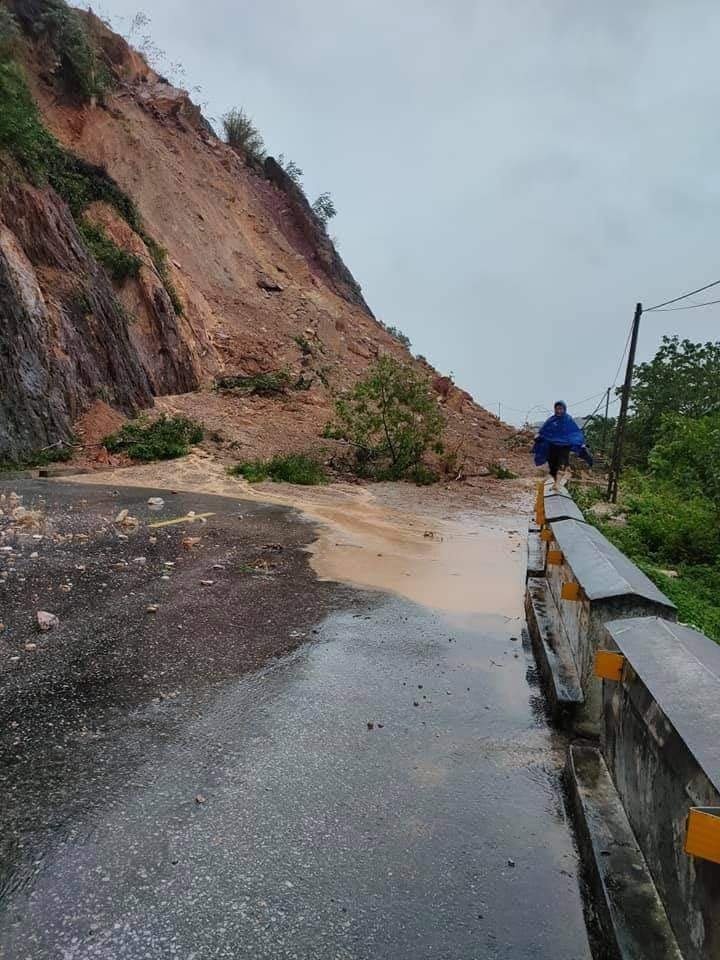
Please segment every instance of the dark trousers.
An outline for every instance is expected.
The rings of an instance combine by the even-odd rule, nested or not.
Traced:
[[[548,454],[548,462],[550,475],[555,479],[560,468],[567,468],[569,464],[570,447],[552,444],[550,444]]]

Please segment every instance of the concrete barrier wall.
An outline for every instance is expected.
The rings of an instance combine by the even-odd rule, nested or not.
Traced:
[[[563,557],[559,564],[547,564],[546,577],[554,603],[549,607],[557,619],[556,628],[564,631],[570,646],[585,700],[584,704],[575,712],[574,725],[576,732],[590,736],[599,736],[602,709],[600,681],[594,675],[595,653],[601,642],[606,621],[629,617],[659,615],[672,619],[676,617],[675,606],[653,583],[594,527],[575,519],[563,519],[552,522],[547,509],[548,523],[554,539],[549,545],[549,556],[558,551]],[[578,600],[563,599],[563,584],[578,584]]]
[[[676,609],[666,596],[596,529],[578,517],[577,506],[566,498],[545,497],[542,519],[548,553],[544,574],[536,573],[528,581],[528,623],[544,676],[552,682],[554,673],[576,670],[583,702],[568,703],[574,733],[594,740],[578,740],[570,746],[568,769],[582,847],[596,882],[597,914],[607,931],[607,956],[645,960],[720,960],[720,862],[720,819],[716,839],[702,840],[711,850],[694,856],[684,850],[688,818],[691,808],[713,808],[720,818],[720,647],[697,631],[676,623]],[[602,681],[595,673],[597,650],[612,650],[623,658],[620,676]],[[550,695],[557,700],[559,685]]]
[[[693,807],[715,807],[720,815],[720,646],[692,629],[655,618],[617,621],[607,624],[605,647],[619,649],[630,666],[620,682],[603,681],[602,751],[629,821],[647,863],[685,960],[720,958],[720,864],[688,855],[684,849],[688,812]]]

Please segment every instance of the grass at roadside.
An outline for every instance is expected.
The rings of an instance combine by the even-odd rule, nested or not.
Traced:
[[[292,454],[285,456],[276,456],[267,461],[258,460],[246,461],[229,468],[228,473],[233,476],[242,477],[252,483],[262,482],[269,479],[276,482],[285,482],[302,485],[317,485],[329,482],[329,477],[322,463],[312,456],[301,454]]]
[[[720,528],[714,506],[705,497],[689,495],[646,475],[629,473],[625,477],[618,507],[604,517],[593,512],[592,506],[603,499],[604,488],[573,486],[572,493],[587,519],[642,569],[648,576],[677,606],[680,621],[693,625],[720,644]]]

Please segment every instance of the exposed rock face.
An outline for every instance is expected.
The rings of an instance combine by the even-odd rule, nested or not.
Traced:
[[[94,398],[102,394],[127,414],[151,401],[150,384],[128,335],[128,320],[117,302],[105,274],[87,254],[70,213],[52,191],[17,185],[5,188],[0,195],[0,357],[0,459],[17,459],[70,435],[73,422]]]

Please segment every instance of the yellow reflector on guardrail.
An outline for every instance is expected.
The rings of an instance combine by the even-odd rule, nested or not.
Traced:
[[[562,551],[558,550],[549,550],[547,556],[547,560],[548,564],[555,565],[561,565],[564,559]]]
[[[619,682],[622,678],[623,669],[626,661],[623,655],[611,651],[603,650],[597,650],[595,658],[595,675],[603,679],[611,681]]]
[[[690,855],[720,864],[720,808],[705,808],[697,807],[690,809],[686,826],[685,852]]]
[[[553,535],[551,530],[546,528],[541,531],[540,535],[541,541],[548,543],[553,540]]]
[[[578,601],[580,598],[580,588],[578,582],[564,582],[561,587],[561,598],[565,600],[574,601]]]

